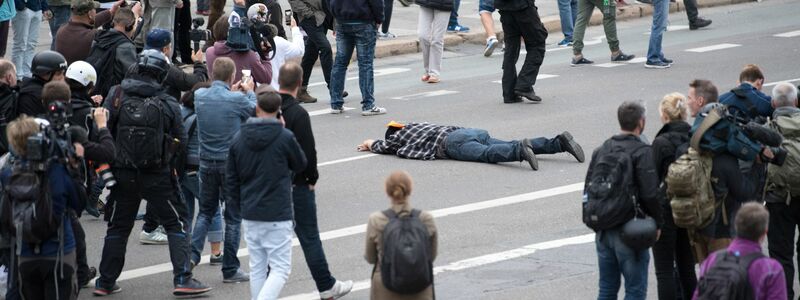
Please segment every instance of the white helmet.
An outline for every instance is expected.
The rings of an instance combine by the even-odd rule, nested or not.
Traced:
[[[254,21],[267,22],[269,21],[269,11],[265,4],[260,3],[256,3],[251,6],[247,11],[247,18]]]
[[[95,84],[97,80],[97,74],[95,70],[92,65],[84,61],[75,61],[67,68],[65,76],[70,79],[74,80],[79,83],[86,87],[90,84]]]

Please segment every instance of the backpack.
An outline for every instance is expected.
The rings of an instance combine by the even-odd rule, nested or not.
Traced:
[[[592,166],[592,172],[587,180],[586,186],[584,190],[583,211],[583,223],[595,231],[599,231],[614,228],[625,223],[633,218],[635,213],[636,193],[634,185],[634,167],[631,155],[622,145],[617,144],[612,140],[608,140],[601,146]]]
[[[231,24],[228,31],[228,38],[225,44],[232,50],[238,52],[246,52],[257,49],[254,44],[253,39],[250,33],[249,24],[247,20],[233,13],[232,14],[227,21]],[[219,20],[224,22],[225,20]]]
[[[689,150],[670,165],[665,180],[667,187],[667,194],[675,224],[681,228],[698,229],[707,226],[714,218],[716,207],[715,199],[711,181],[711,173],[713,165],[713,159],[710,153],[700,151],[700,142],[705,133],[723,119],[718,109],[710,111],[704,118],[697,129],[691,137]]]
[[[105,98],[112,86],[119,84],[123,78],[114,78],[114,70],[116,62],[116,47],[124,42],[124,41],[116,43],[104,43],[97,40],[100,34],[96,34],[95,38],[93,41],[89,56],[84,60],[92,65],[97,72],[97,80],[92,94],[104,96]]]
[[[737,126],[737,124],[728,117],[727,106],[719,105],[705,114],[698,114],[692,127],[692,136],[697,135],[699,139],[698,146],[693,148],[702,151],[709,151],[712,153],[720,153],[727,152],[741,160],[746,161],[754,161],[756,157],[761,151],[761,145],[748,138],[742,129]],[[696,134],[700,126],[709,115],[717,121],[702,134]]]
[[[697,286],[698,300],[716,300],[720,299],[733,300],[738,300],[755,299],[754,293],[748,278],[748,270],[750,265],[756,260],[765,256],[760,252],[756,252],[743,256],[738,256],[725,250],[721,250],[716,253],[716,259],[714,263],[699,280]]]
[[[399,217],[393,210],[389,209],[382,213],[390,220],[384,229],[382,237],[383,245],[383,254],[380,262],[382,282],[388,290],[401,294],[414,294],[422,291],[433,284],[432,247],[428,230],[419,217],[421,212],[415,209],[407,216]]]
[[[187,169],[189,152],[187,147],[182,147],[181,151],[178,152],[175,157],[175,168],[178,174],[184,174]],[[184,123],[190,118],[194,117],[191,122],[191,124],[187,132],[187,142],[196,131],[197,123],[196,113],[193,112],[182,119]]]
[[[50,193],[47,172],[49,164],[45,167],[45,171],[38,171],[16,160],[11,167],[11,174],[5,184],[2,195],[3,210],[8,209],[9,214],[3,213],[3,224],[10,224],[8,231],[20,244],[22,242],[36,246],[46,241],[59,231],[61,223],[61,218],[53,213],[53,205]]]
[[[118,115],[115,121],[116,126],[115,143],[117,154],[117,161],[119,167],[142,169],[154,169],[166,166],[170,159],[167,149],[167,143],[171,141],[166,132],[164,100],[159,96],[144,98],[123,93],[123,95],[114,99],[114,106],[118,108]]]
[[[796,113],[790,116],[779,116],[770,122],[769,126],[780,133],[784,138],[780,148],[787,152],[786,160],[782,166],[769,164],[767,168],[767,190],[781,190],[787,193],[786,199],[790,199],[794,197],[800,196],[800,172],[796,171],[800,169],[800,113]]]

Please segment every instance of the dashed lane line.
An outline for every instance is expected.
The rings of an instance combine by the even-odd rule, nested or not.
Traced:
[[[435,91],[430,91],[397,97],[393,97],[390,99],[401,100],[408,100],[433,97],[447,95],[456,94],[460,93],[458,91],[446,90],[437,90]]]
[[[309,113],[309,116],[315,116],[327,114],[330,114],[331,110],[329,107],[328,109],[324,109],[307,112]],[[346,111],[352,110],[356,108],[348,107],[343,107],[343,110]]]
[[[774,37],[778,37],[789,38],[796,37],[800,36],[800,30],[795,30],[797,31],[793,31],[777,34],[775,34]]]
[[[373,77],[379,77],[394,74],[402,73],[410,71],[410,69],[408,68],[386,68],[384,69],[378,69],[374,70],[373,75]],[[311,87],[324,85],[327,83],[323,82],[318,82],[316,83],[311,83],[307,86]],[[353,77],[349,77],[345,79],[349,81],[352,80],[357,80],[359,76],[355,76]]]
[[[559,77],[559,75],[549,74],[538,74],[536,79],[539,80],[540,80]],[[495,80],[491,82],[501,84],[502,82],[502,80]]]
[[[792,79],[785,80],[769,83],[767,83],[763,85],[764,87],[778,85],[776,84],[783,83],[789,83],[796,82],[800,81],[800,78],[796,78]]]
[[[739,44],[721,43],[723,44],[719,44],[702,47],[689,49],[688,49],[684,51],[690,52],[701,53],[715,51],[720,50],[737,47],[738,47],[742,46]]]

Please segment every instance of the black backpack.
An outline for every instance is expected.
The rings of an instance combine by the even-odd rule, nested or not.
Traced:
[[[178,174],[183,174],[187,171],[189,151],[187,147],[182,147],[179,152],[175,156],[175,168]],[[183,118],[184,123],[191,118],[193,118],[187,132],[187,139],[186,144],[188,141],[192,136],[195,132],[197,127],[197,121],[196,114],[197,113],[193,112]]]
[[[389,209],[382,213],[390,219],[382,234],[383,247],[383,255],[381,259],[381,278],[384,285],[387,289],[399,294],[414,294],[424,290],[433,284],[432,247],[428,230],[419,217],[420,211],[415,209],[407,216],[399,217],[393,210]]]
[[[698,294],[698,300],[715,300],[719,299],[734,300],[739,300],[756,299],[748,277],[748,270],[750,265],[756,260],[765,256],[760,252],[756,252],[743,256],[738,256],[725,250],[721,250],[716,253],[716,259],[713,265],[708,269],[704,275],[698,282],[697,288]]]
[[[117,153],[116,157],[117,167],[141,169],[156,169],[168,165],[170,157],[166,148],[170,138],[166,135],[165,108],[165,100],[158,96],[144,98],[123,93],[120,97],[115,97],[114,104],[118,112],[115,121],[116,126],[115,143]],[[121,86],[116,88],[120,90]]]
[[[44,171],[37,171],[19,161],[15,161],[11,168],[11,175],[3,187],[2,200],[3,207],[2,222],[7,229],[6,233],[13,237],[20,243],[32,244],[37,250],[39,245],[49,239],[61,229],[61,216],[53,214],[53,204],[49,189],[49,183],[47,173],[48,165]]]
[[[614,228],[632,219],[635,213],[636,193],[634,186],[634,167],[631,155],[623,146],[613,140],[609,140],[599,149],[595,161],[592,161],[592,172],[586,183],[583,202],[583,222],[590,228],[596,231]]]
[[[97,37],[101,34],[96,34],[92,44],[89,56],[84,60],[92,65],[97,72],[97,80],[93,90],[93,94],[106,97],[111,87],[119,84],[122,80],[122,78],[115,78],[114,74],[114,70],[116,63],[116,48],[125,41],[121,41],[116,43],[107,43],[98,41]]]

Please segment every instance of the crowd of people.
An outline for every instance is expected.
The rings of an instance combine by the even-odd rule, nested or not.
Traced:
[[[235,1],[233,13],[223,14],[219,0],[198,4],[198,13],[209,16],[209,33],[192,26],[190,1],[149,0],[132,4],[120,0],[101,12],[98,1],[78,0],[65,3],[34,0],[17,3],[7,0],[0,5],[0,18],[10,9],[15,44],[11,60],[0,59],[0,125],[3,131],[0,182],[3,188],[0,218],[0,262],[9,273],[7,299],[73,299],[94,279],[94,296],[106,296],[123,291],[117,282],[124,268],[127,246],[143,198],[147,201],[139,243],[168,246],[173,272],[173,295],[196,296],[213,290],[192,276],[207,243],[211,246],[210,265],[221,265],[222,283],[250,282],[251,299],[277,299],[291,272],[292,238],[296,234],[321,299],[338,299],[353,290],[353,281],[336,280],[329,268],[320,238],[314,187],[319,179],[314,137],[309,114],[301,104],[318,101],[307,92],[310,75],[318,59],[330,94],[332,114],[344,114],[345,75],[353,54],[357,50],[363,117],[387,113],[375,103],[372,65],[377,37],[388,37],[392,0],[289,0],[293,13],[285,16],[277,1]],[[794,235],[799,213],[794,189],[800,185],[800,111],[797,107],[797,88],[787,83],[776,84],[771,97],[761,92],[765,77],[758,66],[746,65],[739,79],[740,85],[721,95],[709,80],[692,80],[687,96],[676,93],[665,96],[658,109],[664,126],[650,146],[640,137],[646,123],[643,105],[626,101],[618,110],[621,131],[592,154],[584,196],[584,222],[595,231],[600,271],[599,299],[614,299],[625,276],[626,299],[644,299],[647,286],[647,272],[652,248],[660,299],[724,299],[737,293],[750,293],[757,299],[792,299]],[[373,266],[371,299],[432,299],[438,233],[431,214],[411,207],[412,178],[399,170],[385,180],[390,209],[369,215],[365,259]],[[482,129],[424,123],[389,123],[383,140],[365,140],[357,150],[421,160],[450,159],[491,163],[526,162],[534,171],[539,169],[537,155],[567,152],[581,163],[585,160],[583,149],[567,131],[553,138],[540,137],[509,141],[495,139]],[[505,102],[542,101],[532,89],[544,55],[547,32],[532,1],[486,0],[479,3],[481,18],[487,30],[487,57],[499,45],[490,13],[499,9],[505,35],[503,97]],[[444,33],[470,30],[457,22],[458,0],[415,0],[420,7],[419,30],[424,70],[422,81],[433,84],[441,80]],[[564,26],[564,46],[574,43],[573,65],[592,63],[581,55],[583,35],[593,6],[603,7],[605,27],[614,62],[633,58],[619,51],[612,4],[591,0],[577,0],[578,13],[571,12],[574,32]],[[83,211],[108,222],[98,268],[88,266],[86,238],[80,220]],[[43,16],[50,20],[53,49],[36,53],[38,22]],[[647,66],[670,64],[660,49],[660,35],[652,34]],[[249,273],[243,269],[237,256],[242,235],[250,252]],[[523,42],[530,53],[519,75],[515,66]],[[663,32],[667,20],[664,13],[653,18],[653,33]],[[328,30],[335,31],[337,46],[335,58],[327,37]],[[769,258],[758,255],[763,239],[769,240]],[[692,29],[711,23],[696,17],[696,4]],[[9,27],[0,22],[0,39]],[[700,262],[700,278],[694,272]]]

